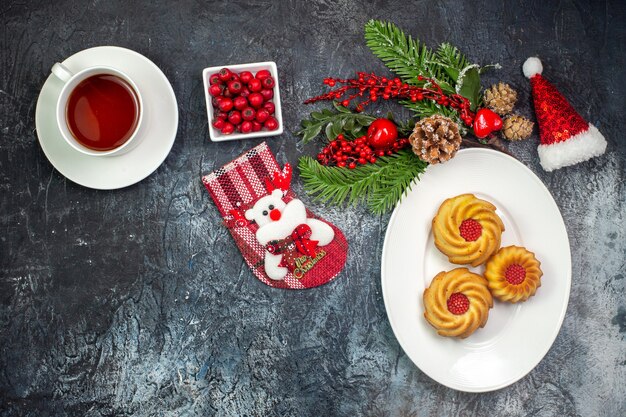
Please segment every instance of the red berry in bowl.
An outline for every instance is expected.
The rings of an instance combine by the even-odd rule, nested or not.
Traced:
[[[209,88],[208,90],[210,95],[214,97],[220,96],[222,93],[222,86],[218,84],[212,84]]]
[[[221,81],[225,82],[230,80],[232,75],[232,72],[227,68],[223,68],[218,72],[218,76]]]
[[[248,97],[250,93],[250,89],[249,91],[248,87],[244,86],[241,91],[240,94],[240,96],[244,97]]]
[[[265,128],[271,131],[276,130],[278,127],[278,121],[272,116],[271,116],[265,121],[264,126]]]
[[[226,120],[228,116],[229,115],[225,112],[219,111],[221,110],[216,110],[214,115],[215,119],[219,119]]]
[[[251,92],[258,92],[262,90],[262,84],[260,79],[254,78],[248,83],[248,87]]]
[[[234,125],[239,125],[242,121],[242,116],[240,112],[236,110],[232,110],[228,115],[228,121]]]
[[[256,112],[256,117],[255,117],[258,122],[263,123],[267,120],[270,116],[269,112],[266,109],[262,108]]]
[[[252,130],[253,132],[257,132],[261,130],[263,126],[261,123],[255,120],[251,122],[252,124]]]
[[[251,107],[247,107],[242,110],[242,116],[243,120],[247,121],[251,121],[255,119],[256,115],[256,114],[255,110]]]
[[[270,76],[269,77],[262,79],[262,82],[263,88],[267,89],[271,89],[275,86],[275,82],[274,79]]]
[[[218,119],[220,118],[216,119],[215,119],[212,124],[216,129],[221,130],[224,126],[225,122],[224,119]]]
[[[227,97],[223,97],[225,98],[220,99],[218,103],[218,106],[221,111],[226,112],[230,111],[233,107],[233,100]]]
[[[271,100],[273,98],[274,94],[272,89],[264,89],[260,92],[263,97],[265,101]]]
[[[213,73],[215,74],[211,74],[209,80],[211,85],[217,84],[221,83],[221,81],[219,77],[218,73]]]
[[[270,101],[263,103],[263,108],[264,108],[268,111],[270,115],[274,114],[275,110],[275,104],[272,102],[268,102]]]
[[[253,126],[252,122],[250,121],[245,121],[241,123],[240,127],[240,131],[243,133],[248,133],[252,132]]]
[[[220,100],[224,97],[221,96],[217,96],[219,97],[212,97],[211,102],[213,106],[213,107],[217,108],[219,105]]]
[[[236,110],[243,110],[244,108],[248,107],[248,102],[245,97],[239,96],[238,96],[233,99],[233,104]]]
[[[240,76],[236,73],[233,72],[230,78],[231,81],[240,81]]]
[[[240,81],[236,80],[234,80],[229,82],[228,83],[228,91],[235,95],[240,93],[242,89],[242,85]]]
[[[254,77],[250,71],[244,71],[239,74],[239,78],[242,83],[247,84],[251,81],[250,80],[254,78]]]
[[[264,100],[263,96],[259,93],[251,93],[247,98],[251,106],[255,108],[260,108],[263,104]]]
[[[224,122],[224,124],[221,130],[221,133],[226,135],[231,134],[233,133],[235,129],[234,125],[228,122]]]
[[[256,73],[255,78],[257,78],[259,80],[263,80],[269,77],[271,77],[271,74],[269,70],[261,70]]]

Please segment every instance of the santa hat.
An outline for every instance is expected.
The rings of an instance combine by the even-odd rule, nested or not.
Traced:
[[[580,116],[558,90],[541,75],[543,68],[540,60],[534,56],[527,59],[523,65],[523,74],[530,79],[536,115],[539,127],[541,144],[539,145],[538,150],[541,165],[546,171],[550,171],[578,163],[603,154],[607,145],[605,138],[595,127]]]

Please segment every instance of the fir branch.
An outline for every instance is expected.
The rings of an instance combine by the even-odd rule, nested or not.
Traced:
[[[438,65],[441,65],[452,80],[458,80],[459,73],[465,68],[471,64],[465,56],[454,46],[448,43],[442,43],[437,50],[436,54],[438,59]]]
[[[302,129],[295,134],[301,136],[304,144],[308,143],[320,134],[324,128],[327,140],[334,140],[338,134],[343,133],[353,138],[359,137],[365,134],[366,128],[375,118],[366,114],[352,112],[348,109],[334,102],[335,111],[328,109],[324,109],[318,112],[312,112],[309,119],[301,121]]]
[[[365,37],[367,45],[375,55],[383,61],[388,68],[405,82],[411,85],[421,86],[424,82],[418,81],[418,76],[421,76],[434,79],[446,94],[454,94],[456,78],[449,76],[437,53],[419,41],[406,34],[393,23],[374,20],[370,20],[365,26]]]
[[[359,166],[352,170],[344,168],[324,166],[320,164],[311,157],[302,157],[299,162],[300,175],[304,182],[304,188],[309,193],[315,195],[315,199],[337,205],[347,204],[351,205],[363,201],[374,214],[381,214],[393,208],[410,189],[412,182],[425,171],[427,164],[420,160],[411,150],[401,150],[396,154],[379,158],[376,163]]]
[[[432,68],[426,64],[436,59],[435,53],[426,46],[421,44],[418,40],[406,35],[402,30],[392,23],[374,20],[370,20],[365,26],[365,37],[367,45],[375,55],[383,61],[388,68],[405,82],[417,86],[419,75],[439,80],[441,73],[436,67]]]
[[[418,75],[434,79],[446,94],[460,94],[471,102],[473,112],[481,105],[481,92],[480,76],[486,68],[494,67],[498,68],[498,65],[490,65],[482,67],[469,61],[456,47],[448,43],[442,43],[435,52],[405,33],[393,23],[374,20],[370,20],[365,26],[365,37],[367,45],[377,57],[381,59],[389,69],[409,84],[421,86],[422,82],[418,81]]]

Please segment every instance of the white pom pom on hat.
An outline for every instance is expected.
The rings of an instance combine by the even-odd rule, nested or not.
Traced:
[[[536,57],[530,57],[524,62],[523,67],[523,71],[524,75],[528,78],[538,74],[542,74],[543,68],[541,61]]]

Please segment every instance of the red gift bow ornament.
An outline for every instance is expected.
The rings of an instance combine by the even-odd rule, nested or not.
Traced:
[[[290,237],[292,242],[295,243],[297,250],[288,250],[282,253],[283,256],[278,265],[286,268],[293,272],[296,267],[296,261],[298,252],[309,257],[314,258],[316,254],[315,251],[318,241],[310,239],[311,235],[311,229],[308,224],[303,223],[295,228]],[[274,251],[267,249],[272,253],[276,253],[279,245],[273,246]]]
[[[474,122],[473,127],[475,136],[482,139],[486,137],[493,132],[500,130],[502,127],[502,120],[499,115],[492,111],[486,108],[481,108],[477,113]]]
[[[316,256],[316,248],[318,244],[318,241],[309,239],[312,233],[310,226],[306,224],[301,224],[294,229],[293,233],[292,231],[291,237],[295,244],[297,249],[299,252],[312,258]]]
[[[267,251],[273,254],[283,254],[296,251],[304,255],[312,257],[316,256],[316,251],[319,241],[310,239],[312,232],[310,227],[306,224],[299,224],[294,230],[291,235],[284,239],[269,242],[265,247]],[[295,244],[295,251],[293,247]]]
[[[270,242],[266,246],[266,250],[271,253],[277,255],[282,255],[282,258],[278,266],[282,267],[286,267],[293,272],[296,267],[296,260],[298,257],[298,253],[314,258],[316,255],[316,249],[318,241],[309,239],[312,233],[310,226],[306,224],[301,224],[294,229],[291,235],[284,239]]]

